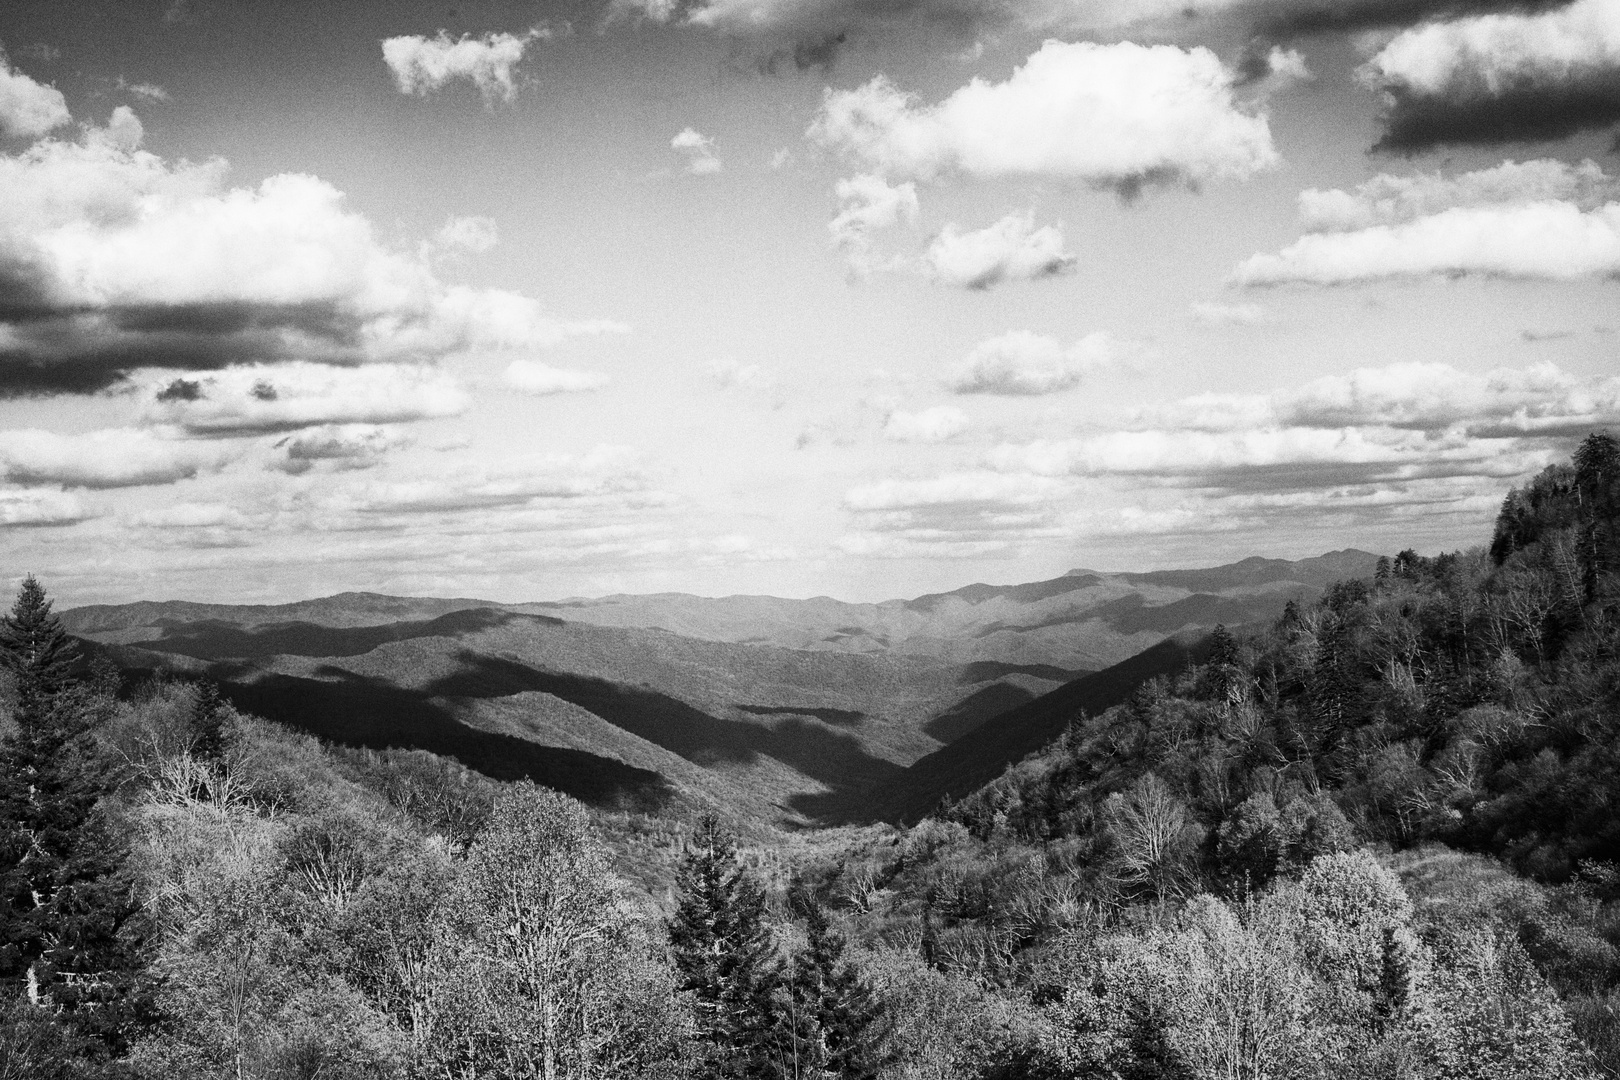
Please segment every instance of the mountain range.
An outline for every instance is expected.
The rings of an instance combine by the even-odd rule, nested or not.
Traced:
[[[63,625],[131,675],[164,672],[213,680],[237,707],[336,742],[372,747],[411,746],[446,753],[497,778],[527,777],[597,803],[649,809],[675,802],[725,806],[735,813],[793,824],[917,817],[946,794],[968,792],[1060,731],[1079,710],[1098,711],[1127,697],[1143,679],[1175,670],[1196,654],[1201,636],[1219,622],[1234,627],[1276,618],[1288,600],[1311,600],[1335,580],[1370,575],[1376,556],[1351,549],[1295,562],[1254,558],[1209,569],[1114,573],[1077,570],[1047,581],[1013,585],[973,584],[950,592],[872,604],[750,596],[715,598],[662,594],[520,604],[353,593],[268,607],[155,601],[64,610]]]

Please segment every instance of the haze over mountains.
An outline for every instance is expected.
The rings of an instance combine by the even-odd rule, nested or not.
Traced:
[[[155,602],[77,608],[62,613],[66,627],[130,671],[168,670],[209,677],[240,708],[348,745],[419,747],[453,755],[493,776],[531,778],[589,800],[646,806],[689,800],[794,823],[912,816],[945,793],[988,779],[1057,732],[1079,708],[1097,711],[1125,697],[1143,678],[1179,667],[1203,630],[1274,619],[1288,601],[1313,598],[1335,580],[1370,575],[1376,556],[1349,549],[1297,562],[1253,558],[1223,567],[1124,574],[1077,570],[1048,581],[1002,586],[976,584],[945,593],[873,604],[751,596],[706,598],[676,593],[520,604],[351,593],[271,607]]]

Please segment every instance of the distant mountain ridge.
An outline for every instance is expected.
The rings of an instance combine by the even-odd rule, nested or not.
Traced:
[[[673,799],[724,804],[758,817],[798,822],[913,818],[946,794],[963,794],[1059,731],[1076,708],[1099,709],[1129,693],[1143,679],[1181,664],[1209,628],[1273,620],[1289,599],[1313,599],[1332,581],[1371,574],[1376,556],[1346,550],[1298,562],[1255,558],[1222,567],[1129,574],[1079,570],[1045,581],[1012,585],[971,584],[950,592],[872,604],[750,596],[710,598],[673,594],[514,604],[459,598],[414,598],[355,592],[279,605],[225,605],[177,601],[79,607],[61,612],[66,627],[129,671],[173,670],[212,678],[238,707],[344,744],[430,748],[500,777],[527,776],[594,801],[653,807]]]

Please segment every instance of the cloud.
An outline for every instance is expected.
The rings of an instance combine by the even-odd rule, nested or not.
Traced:
[[[1562,280],[1620,274],[1620,202],[1616,183],[1589,160],[1577,166],[1549,160],[1509,163],[1447,179],[1441,175],[1379,176],[1351,191],[1306,190],[1300,197],[1300,213],[1308,234],[1278,253],[1253,255],[1236,269],[1233,280],[1242,285],[1267,285],[1288,282],[1335,284],[1387,278],[1444,275]]]
[[[1399,33],[1367,63],[1363,76],[1386,92],[1390,103],[1378,149],[1409,153],[1441,145],[1494,144],[1517,140],[1546,140],[1605,127],[1620,119],[1620,14],[1612,0],[1579,0],[1546,11],[1509,11],[1424,24]]]
[[[4,54],[0,52],[0,136],[36,138],[70,122],[71,118],[63,94],[52,86],[42,84],[12,67]]]
[[[834,245],[844,256],[853,276],[863,277],[877,270],[894,268],[905,263],[903,258],[883,258],[877,254],[872,233],[917,220],[920,208],[915,184],[910,181],[891,185],[878,175],[861,174],[836,181],[835,193],[839,203],[839,212],[828,225]]]
[[[1054,507],[1073,487],[1068,481],[1041,476],[972,471],[921,478],[891,478],[859,485],[847,490],[843,502],[859,523],[859,529],[836,540],[837,546],[846,553],[863,557],[970,557],[1003,551],[1020,540],[1061,535]]]
[[[900,442],[938,443],[948,441],[965,432],[970,426],[970,419],[961,409],[950,406],[936,406],[916,412],[892,411],[887,418],[882,433],[884,438]]]
[[[985,290],[1003,282],[1040,280],[1073,272],[1078,258],[1064,250],[1064,238],[1060,227],[1047,226],[1035,228],[1032,214],[1012,214],[983,229],[969,232],[960,231],[954,224],[946,224],[927,250],[922,260],[931,276],[940,283],[977,290]]]
[[[1066,347],[1053,337],[1026,331],[1010,331],[981,342],[944,380],[954,393],[1012,396],[1037,396],[1074,388],[1087,373],[1131,362],[1143,352],[1140,345],[1119,340],[1104,332],[1093,332]]]
[[[468,35],[453,40],[443,29],[433,38],[417,35],[396,36],[382,41],[383,57],[401,93],[424,96],[458,79],[468,80],[477,87],[486,105],[491,107],[497,100],[509,103],[514,100],[517,92],[513,72],[531,41],[550,36],[548,30],[536,27],[521,35],[491,32],[479,37]]]
[[[175,425],[192,435],[222,437],[287,431],[330,424],[379,424],[407,422],[458,415],[469,406],[467,395],[453,377],[424,365],[380,364],[351,369],[296,362],[270,365],[243,365],[193,379],[160,377],[146,388],[151,394],[145,415],[148,422]]]
[[[520,507],[556,500],[573,501],[643,492],[651,486],[638,454],[625,448],[601,446],[583,455],[561,454],[541,455],[496,466],[462,470],[407,480],[379,481],[332,492],[323,498],[322,506],[331,510],[368,514],[396,514],[453,513],[475,510]]]
[[[1259,325],[1266,320],[1265,309],[1259,305],[1251,303],[1229,304],[1210,302],[1196,302],[1191,305],[1191,313],[1196,320],[1207,325],[1220,326],[1250,326]]]
[[[1380,174],[1351,191],[1310,189],[1299,195],[1299,215],[1308,232],[1342,232],[1403,223],[1453,208],[1512,205],[1554,201],[1571,203],[1586,211],[1620,196],[1620,185],[1589,159],[1575,166],[1552,158],[1522,162],[1506,161],[1497,166],[1448,178],[1437,172],[1403,176]]]
[[[1335,375],[1267,395],[1202,395],[1143,410],[1135,419],[1140,427],[1068,439],[1001,445],[991,452],[990,463],[1002,471],[1046,476],[1155,478],[1168,483],[1212,489],[1287,491],[1334,485],[1397,483],[1453,477],[1515,477],[1554,457],[1549,439],[1570,439],[1620,421],[1620,377],[1578,380],[1549,363],[1474,375],[1443,364],[1407,362]]]
[[[0,487],[0,528],[42,527],[73,525],[93,516],[77,497],[55,488]]]
[[[1221,179],[1242,180],[1273,166],[1278,160],[1265,117],[1242,108],[1234,96],[1235,75],[1208,49],[1122,44],[1067,43],[1053,40],[1045,43],[1003,83],[975,79],[936,105],[925,105],[880,76],[854,91],[828,91],[807,138],[860,161],[887,177],[929,180],[953,173],[977,177],[1043,177],[1071,179],[1131,196],[1150,183],[1195,185]]]
[[[170,94],[161,86],[150,83],[138,83],[129,85],[125,88],[129,93],[145,102],[154,103],[163,103],[171,100]]]
[[[494,219],[486,216],[455,216],[446,221],[435,236],[433,242],[437,250],[444,252],[482,254],[494,248],[498,241],[498,229]]]
[[[281,173],[251,188],[227,188],[224,161],[169,163],[138,148],[139,120],[122,106],[106,129],[91,131],[78,143],[47,140],[0,159],[0,394],[100,390],[142,367],[210,370],[247,362],[294,360],[349,364],[433,359],[463,352],[539,349],[575,335],[623,330],[605,321],[568,322],[548,316],[537,301],[512,292],[445,284],[436,277],[425,254],[395,250],[379,242],[369,220],[347,207],[341,191],[312,176]]]
[[[758,364],[744,365],[733,359],[714,360],[706,366],[705,371],[716,383],[725,388],[760,391],[766,391],[775,388],[776,380]]]
[[[406,440],[398,431],[383,426],[360,424],[328,426],[302,432],[277,444],[277,448],[284,448],[286,454],[276,467],[292,475],[304,474],[320,463],[328,463],[340,470],[366,469],[376,465],[387,452],[405,445]]]
[[[590,391],[602,388],[608,384],[608,378],[597,373],[555,368],[533,360],[519,359],[512,362],[504,371],[503,378],[506,384],[522,392],[539,396]]]
[[[671,139],[671,147],[686,160],[684,172],[693,175],[711,175],[721,171],[724,165],[714,151],[715,140],[702,134],[691,127],[686,127]]]
[[[1572,204],[1552,202],[1521,206],[1452,209],[1395,226],[1378,226],[1353,232],[1309,234],[1275,254],[1256,254],[1237,267],[1233,279],[1237,284],[1253,286],[1293,282],[1328,285],[1393,278],[1478,276],[1522,279],[1571,280],[1583,277],[1613,277],[1620,273],[1620,202],[1585,213]]]
[[[0,479],[8,483],[33,486],[44,485],[100,489],[169,484],[196,476],[202,470],[219,467],[224,458],[217,448],[162,438],[141,429],[104,429],[71,436],[33,429],[0,431]]]

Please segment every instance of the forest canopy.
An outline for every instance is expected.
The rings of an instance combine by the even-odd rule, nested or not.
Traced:
[[[785,1078],[1504,1078],[1620,1076],[1620,603],[1620,447],[1601,433],[1505,499],[1488,546],[1428,558],[1408,549],[1257,631],[1212,634],[1203,664],[1141,685],[1124,705],[1073,721],[1057,741],[909,829],[875,825],[784,835],[713,813],[670,819],[589,807],[528,782],[501,783],[423,750],[334,747],[237,711],[206,684],[162,675],[135,683],[81,653],[30,576],[0,626],[6,712],[0,775],[0,1080],[15,1078]]]

